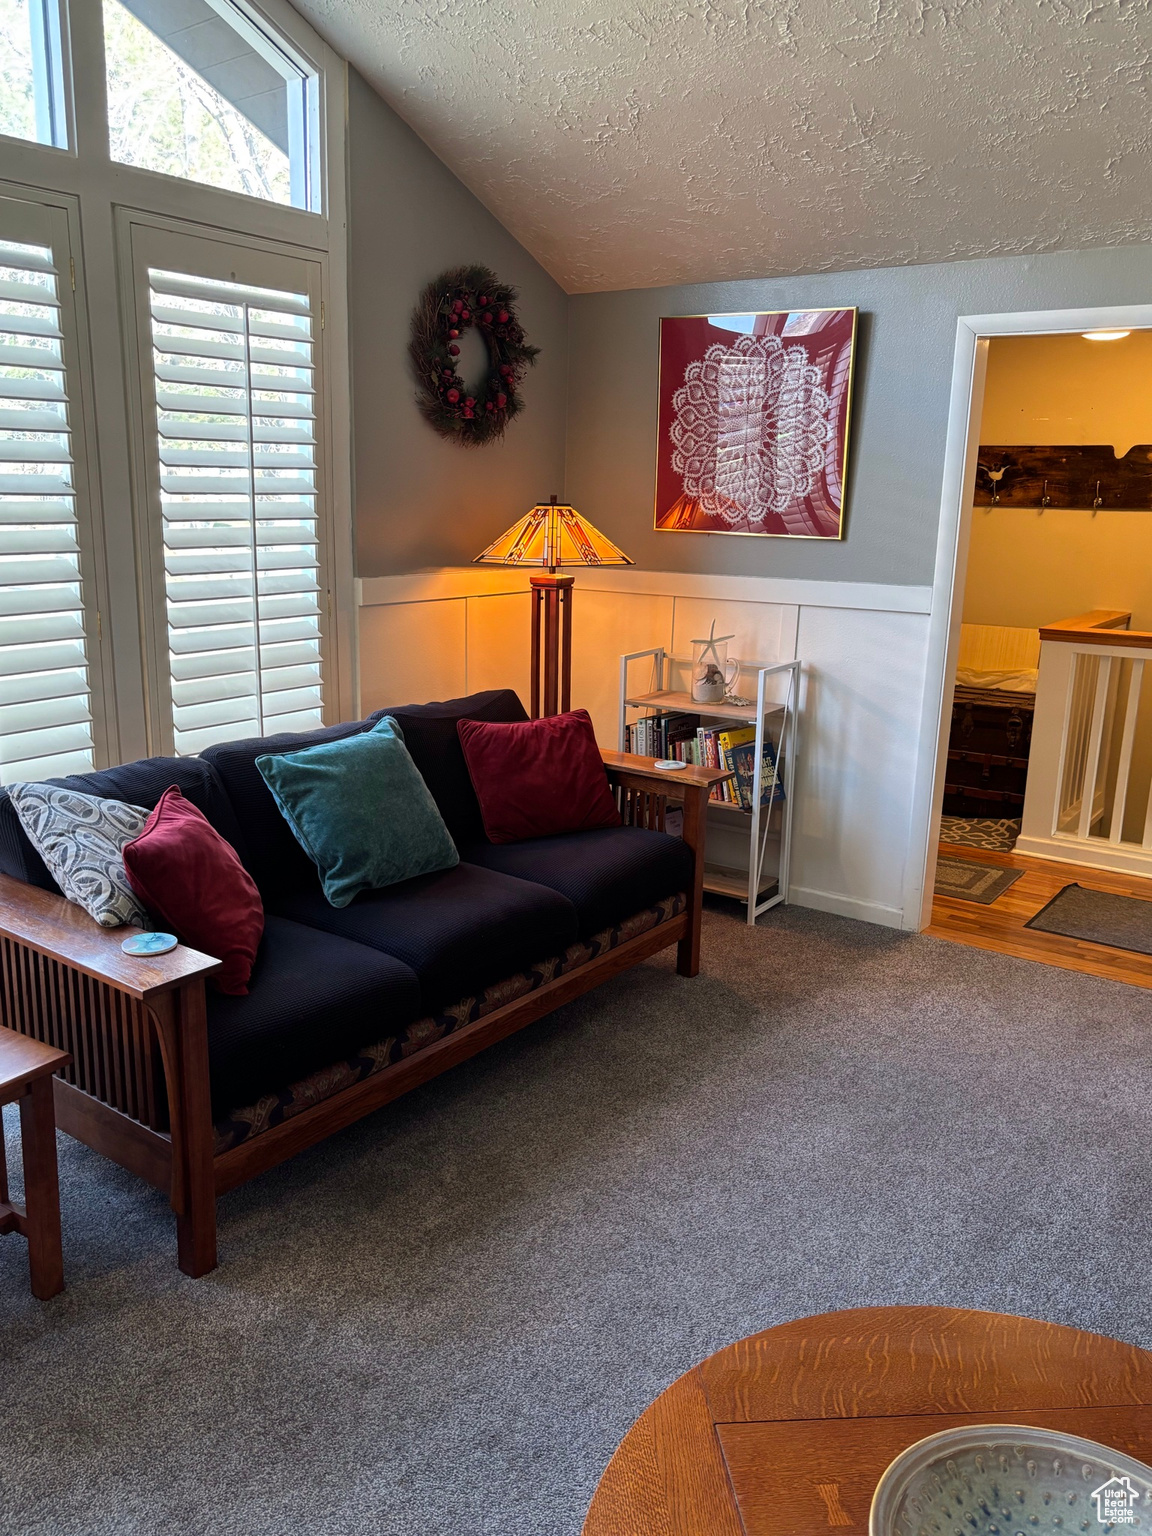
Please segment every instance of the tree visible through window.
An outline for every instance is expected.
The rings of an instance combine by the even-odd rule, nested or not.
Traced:
[[[103,0],[110,148],[113,160],[284,204],[308,206],[309,78],[269,42],[257,47],[258,34],[241,35],[207,0]]]
[[[63,104],[63,83],[60,61],[58,0],[0,0],[0,134],[58,146],[66,144]]]

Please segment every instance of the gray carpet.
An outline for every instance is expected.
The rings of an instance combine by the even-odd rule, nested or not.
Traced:
[[[865,1303],[947,1303],[1033,1314],[1152,1345],[1147,1286],[1152,1108],[1152,992],[797,909],[770,912],[752,932],[726,910],[707,915],[704,976],[686,983],[662,960],[629,974],[221,1202],[222,1268],[196,1283],[175,1271],[172,1225],[159,1198],[82,1147],[62,1139],[68,1293],[44,1307],[27,1298],[21,1245],[0,1239],[0,1526],[7,1535],[274,1536],[575,1536],[600,1470],[633,1418],[675,1375],[729,1340],[796,1315]]]

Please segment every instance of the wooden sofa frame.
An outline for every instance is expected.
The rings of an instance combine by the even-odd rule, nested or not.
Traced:
[[[0,874],[0,1016],[10,1028],[71,1053],[72,1062],[53,1082],[58,1127],[166,1193],[176,1217],[179,1267],[189,1276],[200,1277],[217,1266],[216,1197],[321,1140],[665,947],[677,944],[677,971],[691,978],[699,968],[705,813],[709,789],[723,774],[691,766],[671,774],[655,769],[653,759],[604,751],[606,768],[625,823],[662,831],[668,800],[683,804],[683,839],[694,853],[694,875],[685,911],[428,1046],[218,1155],[214,1150],[204,983],[220,963],[186,946],[152,959],[128,957],[121,949],[122,930],[101,929],[80,907],[52,893]]]

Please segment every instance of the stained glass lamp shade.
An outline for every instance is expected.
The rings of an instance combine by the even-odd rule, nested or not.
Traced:
[[[555,495],[548,504],[538,504],[480,554],[473,562],[546,568],[548,574],[531,575],[532,717],[537,718],[567,711],[570,707],[573,576],[556,574],[562,566],[621,566],[635,563],[571,506],[558,504]]]
[[[575,565],[589,566],[630,565],[635,563],[571,506],[558,504],[554,496],[549,504],[538,504],[476,557],[474,563],[490,563],[508,566],[535,565],[554,570],[559,567]]]

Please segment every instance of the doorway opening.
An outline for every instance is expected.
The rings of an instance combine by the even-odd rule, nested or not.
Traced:
[[[1152,986],[1152,666],[1152,516],[1152,308],[982,318],[960,321],[933,620],[939,713],[926,710],[926,732],[936,725],[935,762],[925,819],[926,842],[920,925],[944,937]]]

